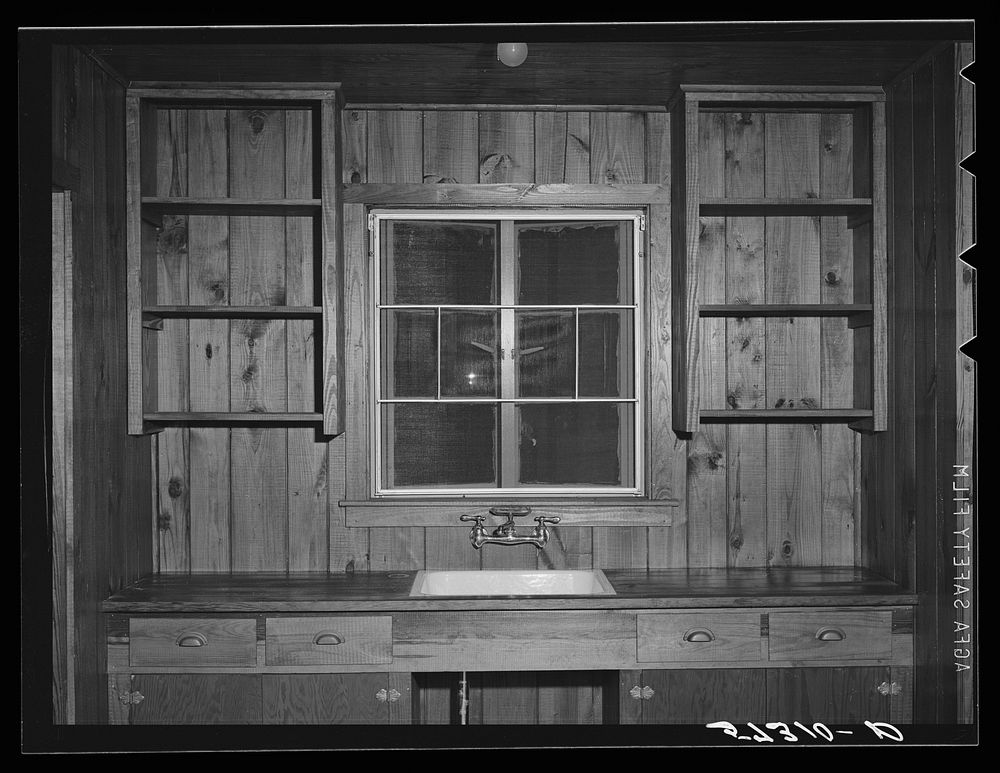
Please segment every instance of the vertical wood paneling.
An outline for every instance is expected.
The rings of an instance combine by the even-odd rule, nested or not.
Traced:
[[[423,114],[415,111],[370,111],[368,119],[368,183],[387,182],[402,183],[421,182],[423,178]],[[375,571],[422,568],[425,561],[424,530],[420,528],[387,527],[369,529],[370,567]]]
[[[168,428],[157,437],[159,475],[159,566],[163,572],[185,572],[190,570],[190,491],[189,430],[185,428]],[[163,304],[187,304],[189,300],[188,216],[163,216],[156,240],[156,302]],[[188,321],[171,319],[156,336],[158,382],[157,387],[158,407],[162,410],[189,410]],[[156,193],[162,196],[184,196],[188,194],[188,158],[187,113],[183,110],[157,110]]]
[[[601,724],[603,717],[602,707],[603,693],[600,684],[595,683],[593,674],[586,672],[572,672],[552,673],[544,672],[537,675],[537,723],[541,725],[550,724]]]
[[[385,110],[387,111],[368,111],[367,128],[367,144],[368,182],[422,183],[422,112],[416,111]]]
[[[482,112],[479,116],[479,183],[532,182],[535,176],[534,163],[534,114],[529,112],[503,111],[499,112]]]
[[[344,183],[362,183],[367,182],[367,138],[368,112],[361,110],[351,110],[342,112],[340,145],[342,154],[342,179]]]
[[[645,129],[642,113],[601,112],[590,114],[591,153],[590,157],[591,183],[622,184],[643,182],[645,175]]]
[[[670,407],[672,403],[671,312],[672,295],[670,265],[671,229],[669,206],[656,205],[649,208],[649,249],[647,255],[647,320],[651,338],[649,348],[648,436],[652,451],[649,466],[649,489],[651,498],[676,498],[681,506],[674,508],[672,527],[649,527],[647,531],[649,568],[681,568],[687,565],[686,485],[687,444],[674,434]],[[651,113],[646,115],[646,182],[661,184],[669,189],[671,148],[670,115],[665,113]]]
[[[231,433],[232,477],[232,569],[239,571],[262,570],[285,571],[288,564],[288,522],[287,429],[234,428]],[[234,411],[283,411],[287,406],[286,332],[284,322],[267,320],[239,320],[231,325],[231,403]],[[270,217],[231,217],[231,302],[235,305],[284,305],[286,301],[285,254],[285,219]],[[230,193],[235,197],[280,197],[284,195],[285,124],[283,112],[264,110],[230,110],[229,120]]]
[[[538,675],[534,672],[485,672],[468,675],[470,693],[469,724],[529,725],[538,724],[538,696],[537,685]]]
[[[65,641],[67,681],[60,696],[63,720],[82,724],[108,721],[108,681],[105,669],[107,653],[100,602],[123,585],[151,571],[151,547],[157,542],[153,529],[152,445],[149,438],[128,436],[128,349],[125,345],[126,309],[125,232],[125,96],[121,87],[97,69],[80,49],[58,46],[53,71],[54,155],[80,171],[69,177],[73,207],[68,221],[66,261],[61,272],[53,275],[53,301],[62,284],[63,321],[71,323],[72,349],[65,353],[65,368],[58,373],[53,363],[53,388],[63,387],[67,424],[61,427],[65,462],[75,472],[65,483],[66,521],[63,547],[52,556],[67,574],[61,615],[55,621],[63,630],[57,641]]]
[[[687,498],[688,564],[693,567],[725,566],[727,547],[727,457],[726,428],[720,425],[702,425],[688,443]],[[700,321],[701,331],[698,380],[700,387],[700,409],[721,409],[725,407],[726,363],[725,319],[708,318]],[[700,221],[698,273],[699,304],[725,303],[726,270],[725,218],[703,216]],[[701,197],[722,197],[725,189],[725,168],[724,157],[725,131],[724,114],[712,112],[699,115],[699,143],[698,150],[699,188]]]
[[[862,511],[863,552],[859,559],[862,564],[904,583],[913,579],[911,565],[916,523],[916,442],[915,427],[916,377],[914,353],[916,320],[914,241],[914,165],[913,78],[908,76],[890,91],[891,111],[891,147],[890,164],[892,170],[890,196],[892,203],[889,225],[893,256],[891,289],[888,299],[889,324],[892,330],[889,352],[893,383],[893,406],[889,429],[885,436],[875,440],[889,446],[893,462],[892,477],[896,485],[892,488],[896,517],[887,520],[878,507]],[[911,557],[897,565],[890,540],[895,535],[886,523],[895,525],[899,535],[897,551]],[[879,490],[869,485],[869,493],[874,494]],[[861,461],[868,467],[868,459],[864,456]]]
[[[388,704],[377,700],[375,696],[380,689],[386,689],[387,674],[262,674],[262,708],[264,724],[380,725],[388,723],[389,711]]]
[[[228,428],[190,428],[191,571],[229,571],[231,564],[230,515],[230,432]],[[190,320],[189,327],[190,406],[193,411],[230,411],[229,322],[222,320]],[[189,302],[198,305],[229,305],[229,220],[220,216],[190,216],[188,229],[189,285]],[[189,194],[193,196],[226,196],[228,192],[228,170],[226,113],[222,110],[189,110],[188,117]]]
[[[611,182],[609,175],[618,183],[639,183],[645,181],[645,127],[640,113],[591,113],[590,118],[590,182],[595,183]],[[593,565],[600,567],[642,567],[648,564],[648,550],[647,529],[639,527],[594,527],[593,531]]]
[[[540,184],[549,183],[590,183],[590,114],[579,112],[546,112],[534,113],[535,169],[535,182]]]
[[[766,528],[766,428],[760,425],[734,424],[727,427],[728,443],[727,484],[728,502],[728,566],[761,566],[765,564],[767,543]],[[732,409],[765,408],[765,320],[758,318],[726,319],[726,407]],[[763,303],[765,298],[765,220],[759,217],[726,218],[725,303]],[[726,113],[725,118],[725,196],[730,197],[759,197],[764,195],[764,137],[766,117],[763,113]]]
[[[428,183],[477,183],[479,178],[478,157],[478,146],[479,138],[478,115],[475,111],[428,111],[423,114],[423,158],[422,179]]]
[[[768,561],[774,565],[817,565],[821,560],[821,493],[820,434],[819,426],[771,425],[767,427],[768,535]],[[812,407],[819,404],[819,319],[767,319],[766,324],[766,391],[768,408]],[[767,219],[765,237],[766,303],[814,303],[819,301],[819,220],[805,217],[779,217]],[[817,114],[776,114],[768,117],[765,130],[765,195],[776,197],[817,197],[819,188],[819,119]]]
[[[327,465],[326,447],[311,428],[290,428],[288,434],[288,571],[327,571],[329,559]],[[310,320],[288,320],[286,324],[287,346],[287,410],[307,412],[318,410],[316,382],[317,372],[316,341],[317,323]],[[316,267],[314,256],[315,224],[311,217],[287,217],[285,223],[286,276],[288,305],[316,305],[315,283]],[[285,115],[285,196],[292,198],[309,198],[314,195],[313,114],[305,110],[286,110]]]
[[[856,516],[854,509],[854,433],[847,425],[830,424],[821,427],[822,477],[822,565],[853,565]],[[821,405],[830,408],[850,407],[853,403],[854,387],[853,368],[854,358],[853,335],[844,318],[823,318],[821,322]],[[854,298],[854,259],[851,236],[847,229],[845,218],[826,217],[820,222],[820,300],[824,303],[852,303]],[[852,115],[822,114],[820,118],[820,197],[849,197],[854,187]]]

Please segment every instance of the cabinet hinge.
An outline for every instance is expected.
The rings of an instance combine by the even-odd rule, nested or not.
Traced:
[[[639,230],[643,232],[646,230],[646,216],[643,214],[639,214]]]
[[[375,224],[375,217],[374,213],[368,213],[367,218],[367,225],[369,232],[374,232]]]

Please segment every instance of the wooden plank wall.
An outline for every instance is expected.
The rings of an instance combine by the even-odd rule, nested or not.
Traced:
[[[956,164],[974,148],[972,87],[960,79],[959,69],[971,59],[971,47],[957,44],[945,46],[894,81],[887,90],[890,147],[889,232],[891,267],[889,292],[890,364],[889,431],[862,439],[864,509],[898,513],[881,528],[866,521],[864,564],[898,581],[911,584],[922,599],[915,614],[914,721],[918,723],[947,723],[971,720],[974,702],[970,672],[955,672],[952,641],[957,609],[953,609],[956,544],[962,543],[950,533],[973,523],[954,516],[953,464],[975,464],[975,365],[956,350],[974,332],[975,272],[957,258],[975,239],[973,183]]]
[[[158,437],[158,566],[161,571],[226,571],[231,569],[384,570],[499,567],[616,568],[854,564],[857,523],[854,434],[844,427],[707,426],[687,442],[666,431],[673,456],[656,462],[674,469],[673,495],[682,500],[671,527],[555,528],[548,547],[540,552],[529,546],[475,552],[468,544],[466,527],[344,529],[334,503],[343,496],[345,438],[319,444],[303,430],[169,430]],[[669,117],[664,113],[350,110],[342,116],[343,180],[356,183],[475,182],[595,183],[669,183]],[[706,365],[714,388],[705,390],[706,407],[757,407],[784,399],[838,406],[850,402],[852,333],[838,320],[709,320]],[[843,219],[763,218],[714,218],[704,224],[705,286],[717,302],[852,300],[851,246]],[[851,116],[788,113],[768,122],[761,114],[708,113],[700,130],[705,183],[714,195],[837,195],[851,185]],[[287,322],[244,331],[242,323],[192,323],[189,332],[168,321],[162,341],[173,367],[161,370],[160,396],[204,409],[263,399],[270,408],[299,408],[313,396],[293,393],[308,381],[312,350]],[[162,113],[159,172],[164,193],[186,183],[188,195],[244,191],[248,175],[260,193],[291,195],[308,158],[308,143],[294,126],[294,112],[256,112],[257,135],[248,115],[230,116],[228,131],[202,112]],[[289,302],[305,302],[312,288],[295,282],[311,275],[310,241],[287,225],[284,238],[261,217],[247,234],[238,219],[204,218],[185,224],[186,237],[161,238],[165,261],[171,249],[186,251],[186,269],[160,272],[161,302],[228,302],[230,294],[244,294],[246,302],[275,302],[274,293],[286,293]],[[663,341],[669,341],[669,308],[658,310]],[[782,359],[800,356],[809,364],[792,371]],[[286,375],[291,392],[280,391]]]
[[[52,66],[53,103],[52,124],[53,185],[70,191],[72,202],[72,255],[64,273],[53,273],[53,299],[62,298],[64,334],[72,344],[62,363],[67,370],[53,373],[53,385],[63,382],[65,470],[72,470],[72,478],[53,482],[66,492],[67,545],[53,554],[58,575],[62,556],[71,567],[63,612],[55,623],[66,630],[56,638],[68,643],[64,658],[73,663],[74,685],[65,685],[63,694],[74,698],[58,718],[71,723],[102,723],[107,719],[106,646],[100,601],[152,569],[150,515],[152,473],[148,438],[129,437],[126,426],[127,368],[125,342],[125,249],[124,232],[125,124],[123,87],[77,48],[54,46]]]
[[[310,428],[170,428],[155,437],[154,454],[157,472],[155,564],[161,572],[268,571],[326,571],[329,567],[327,448]],[[159,410],[316,411],[315,322],[308,321],[254,320],[240,321],[169,320],[159,335]],[[306,217],[165,216],[157,241],[157,302],[163,304],[230,305],[315,305],[314,222]],[[312,198],[313,117],[307,110],[179,109],[157,111],[157,195]]]

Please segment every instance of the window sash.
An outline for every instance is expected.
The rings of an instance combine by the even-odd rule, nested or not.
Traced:
[[[643,212],[610,208],[597,210],[518,210],[514,209],[450,210],[375,210],[369,213],[371,248],[370,297],[371,375],[369,426],[373,428],[370,450],[372,497],[524,495],[556,497],[577,494],[592,496],[641,496],[644,492],[643,354],[645,350],[642,307],[643,275],[641,260]],[[511,429],[517,422],[517,404],[551,404],[606,403],[633,404],[632,421],[618,431],[630,440],[630,475],[622,474],[622,479],[631,478],[633,485],[608,486],[600,484],[554,485],[512,485],[507,473],[498,471],[498,485],[480,486],[443,485],[423,488],[390,488],[383,480],[385,472],[382,459],[383,449],[382,404],[424,403],[493,404],[497,405],[497,460],[501,470],[518,469],[518,432]],[[498,315],[498,344],[507,353],[516,345],[515,311],[573,311],[575,323],[575,382],[574,397],[518,397],[513,393],[518,359],[496,358],[500,397],[441,397],[441,310],[497,311]],[[381,279],[383,254],[381,223],[388,220],[473,221],[499,222],[497,258],[499,262],[498,304],[438,304],[382,303]],[[517,247],[515,224],[534,220],[551,222],[589,221],[632,222],[630,263],[632,303],[564,304],[519,304],[515,302]],[[383,370],[381,313],[391,310],[436,310],[438,327],[436,361],[438,372],[436,397],[406,398],[384,398],[381,393]],[[579,397],[579,316],[581,310],[631,310],[632,397]]]

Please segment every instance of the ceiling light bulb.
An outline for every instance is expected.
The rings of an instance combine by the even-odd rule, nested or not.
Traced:
[[[497,59],[509,67],[516,67],[523,63],[527,56],[527,47],[526,43],[501,43],[497,45]]]

